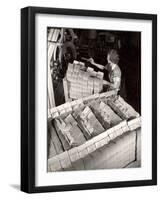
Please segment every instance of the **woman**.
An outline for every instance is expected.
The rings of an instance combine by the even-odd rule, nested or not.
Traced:
[[[113,49],[109,51],[107,55],[107,61],[108,61],[107,65],[104,66],[99,64],[95,63],[93,58],[90,58],[89,61],[91,64],[102,70],[104,70],[104,69],[108,71],[108,75],[110,82],[109,82],[106,80],[103,81],[104,85],[108,85],[108,90],[116,90],[116,94],[120,89],[121,81],[121,71],[118,65],[119,60],[119,56],[116,50]]]

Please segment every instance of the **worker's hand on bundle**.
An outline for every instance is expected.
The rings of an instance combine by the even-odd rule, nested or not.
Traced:
[[[111,86],[111,83],[105,80],[103,80],[103,85],[106,85]]]
[[[88,60],[91,64],[95,65],[93,64],[95,63],[93,58],[89,58]]]

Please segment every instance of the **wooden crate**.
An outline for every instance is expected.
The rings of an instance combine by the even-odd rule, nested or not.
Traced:
[[[53,171],[89,169],[110,168],[120,168],[125,167],[132,162],[140,159],[140,149],[139,151],[141,141],[137,136],[141,129],[141,118],[138,113],[133,111],[133,116],[130,120],[126,118],[116,125],[106,130],[102,133],[88,140],[81,145],[68,150],[63,152],[48,159],[48,171]],[[110,98],[114,93],[111,91],[106,93],[91,95],[91,96],[63,104],[63,105],[50,109],[50,119],[53,119],[64,114],[66,112],[70,112],[76,107],[77,107],[83,103],[85,104],[93,99],[99,99],[97,98],[105,99]],[[108,156],[102,157],[100,161],[96,166],[96,159],[100,154],[101,151],[105,156],[104,152],[106,152]],[[86,163],[85,166],[81,163]],[[129,106],[130,110],[132,108]],[[128,105],[126,102],[126,106]],[[113,155],[117,154],[117,156]]]

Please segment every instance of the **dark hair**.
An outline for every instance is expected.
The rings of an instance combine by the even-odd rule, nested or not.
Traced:
[[[118,64],[119,60],[119,56],[117,50],[113,49],[111,49],[108,53],[110,61],[115,64]]]

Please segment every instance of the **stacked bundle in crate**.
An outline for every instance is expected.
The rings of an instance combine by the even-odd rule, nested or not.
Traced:
[[[64,118],[62,117],[57,118],[54,120],[54,124],[57,131],[62,144],[63,144],[64,151],[65,150],[67,150],[71,148],[71,147],[78,146],[84,143],[86,140],[83,134],[78,126],[78,124],[71,114],[68,115],[68,116]]]
[[[92,102],[91,100],[90,106],[92,110],[95,114],[103,126],[106,130],[111,127],[121,122],[123,120],[109,107],[111,106],[109,106],[101,100],[96,100],[98,101],[93,100]]]
[[[124,101],[124,100],[121,96],[117,96],[119,97],[113,101],[112,101],[109,99],[106,100],[108,101],[105,100],[108,105],[123,119],[131,119],[139,116],[134,109],[134,108]]]
[[[89,139],[101,133],[105,130],[90,108],[87,106],[83,104],[82,104],[78,106],[80,107],[74,106],[73,112],[64,113],[61,111],[62,114],[57,117],[53,120],[53,129],[55,129],[62,145],[64,150],[68,150],[76,146],[78,146],[84,143]]]
[[[76,118],[81,124],[88,135],[87,138],[90,138],[95,136],[101,133],[105,130],[92,111],[89,107],[90,106],[85,106],[85,107],[81,112],[77,112],[77,118],[74,112],[74,114],[73,114]]]
[[[101,72],[95,72],[94,69],[89,67],[88,66],[87,70],[83,62],[74,61],[73,64],[69,63],[68,66],[66,77],[67,78],[69,91],[68,91],[70,99],[77,99],[81,98],[94,94],[101,92],[101,91],[103,87],[103,78],[104,74]]]

